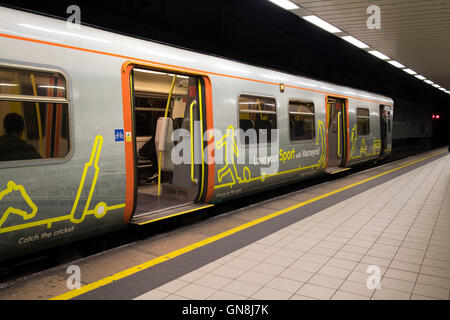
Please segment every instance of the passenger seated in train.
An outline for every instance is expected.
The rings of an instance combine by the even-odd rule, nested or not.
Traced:
[[[21,139],[21,137],[25,127],[23,117],[16,113],[10,113],[5,116],[3,123],[5,134],[0,137],[0,161],[22,160],[29,159],[38,159],[42,157],[40,155],[33,146]]]

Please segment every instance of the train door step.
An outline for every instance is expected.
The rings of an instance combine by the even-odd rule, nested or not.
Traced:
[[[334,167],[330,168],[327,168],[326,171],[327,174],[335,174],[349,170],[350,170],[350,168]]]
[[[197,211],[208,208],[213,206],[212,204],[198,203],[190,203],[186,204],[182,204],[172,207],[167,208],[157,211],[135,214],[131,220],[130,223],[139,225],[143,225],[166,219]]]

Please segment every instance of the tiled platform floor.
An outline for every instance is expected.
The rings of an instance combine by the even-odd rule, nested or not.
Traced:
[[[450,299],[450,155],[443,157],[335,205],[287,227],[181,277],[142,295],[136,299]],[[367,280],[372,274],[366,272],[371,265],[379,267],[382,275],[380,289],[368,289]]]

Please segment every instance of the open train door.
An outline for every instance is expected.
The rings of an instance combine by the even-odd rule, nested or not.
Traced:
[[[346,99],[344,99],[333,97],[326,97],[327,130],[327,168],[326,172],[332,174],[347,170],[346,166],[348,154],[348,125],[347,121],[348,117],[348,104]]]
[[[133,175],[133,183],[127,179],[127,206],[132,200],[132,216],[131,223],[144,224],[198,210],[210,206],[198,202],[204,193],[205,175],[206,168],[203,153],[203,134],[205,126],[205,100],[204,79],[199,76],[158,69],[137,66],[128,67],[130,109],[126,112],[131,113],[131,146],[126,147],[127,175]]]
[[[380,130],[380,135],[381,145],[379,157],[383,158],[387,157],[391,153],[392,147],[392,122],[393,110],[392,106],[384,105],[379,106]]]

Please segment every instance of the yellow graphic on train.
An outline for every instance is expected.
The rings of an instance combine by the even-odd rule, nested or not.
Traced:
[[[365,138],[362,138],[360,150],[361,155],[362,153],[367,154],[367,148],[365,140]]]
[[[226,165],[222,168],[218,170],[218,182],[221,183],[226,175],[230,176],[232,181],[214,186],[215,189],[223,188],[227,187],[232,188],[234,185],[239,184],[248,183],[254,181],[259,181],[264,182],[267,178],[309,169],[321,169],[325,168],[326,162],[325,130],[325,126],[323,122],[319,120],[318,123],[318,133],[315,145],[320,147],[320,157],[317,163],[313,165],[302,167],[300,162],[298,168],[275,173],[273,174],[267,174],[264,172],[259,176],[255,177],[251,177],[251,169],[247,166],[243,166],[242,179],[239,175],[235,163],[234,156],[239,157],[239,151],[234,134],[234,127],[230,125],[227,129],[227,134],[220,140],[216,142],[216,147],[220,149],[224,148]],[[227,137],[232,138],[232,149],[228,149],[226,142]]]
[[[0,202],[4,200],[4,198],[19,193],[21,197],[28,206],[27,210],[30,209],[30,212],[28,212],[22,208],[9,207],[6,211],[2,213],[0,211],[1,216],[0,221],[0,228],[6,220],[10,214],[15,214],[21,216],[24,220],[28,220],[34,217],[38,210],[37,206],[33,202],[22,185],[18,185],[12,181],[8,181],[7,185],[7,189],[3,190],[0,194]]]
[[[352,129],[351,138],[350,137],[351,143],[351,148],[350,159],[352,159],[354,158],[353,154],[354,154],[356,148],[357,134],[357,130],[356,123]]]
[[[220,140],[216,142],[216,148],[220,149],[224,148],[225,158],[225,166],[218,171],[218,178],[219,184],[225,176],[229,175],[233,181],[230,186],[236,184],[236,178],[239,182],[242,180],[238,174],[234,158],[239,156],[239,149],[236,142],[236,138],[234,128],[231,124],[227,129],[225,135]],[[227,145],[227,141],[228,137],[230,139],[232,144],[231,147]]]
[[[103,138],[101,136],[97,136],[93,148],[89,162],[85,164],[82,176],[75,201],[70,214],[70,218],[71,222],[76,223],[82,222],[89,211],[89,207],[96,184],[98,176],[100,169],[98,165],[99,158],[101,151],[103,142]],[[94,168],[93,180],[90,188],[88,197],[85,205],[82,212],[81,217],[77,218],[75,214],[77,210],[80,198],[83,191],[88,173],[92,171]],[[106,208],[103,204],[101,207],[97,207],[100,209],[98,213],[93,211],[94,214],[103,215],[106,213]]]
[[[376,154],[380,153],[381,149],[381,140],[374,140],[373,143],[373,150],[374,154]]]
[[[366,142],[364,137],[362,137],[359,155],[354,155],[357,144],[358,135],[357,134],[357,125],[355,124],[352,130],[351,137],[351,146],[350,159],[352,160],[360,158],[364,155],[363,154],[367,157],[368,156],[374,156],[378,154],[381,150],[381,140],[374,140],[372,144],[373,149],[372,153],[367,153],[367,147]]]
[[[19,191],[27,204],[28,204],[32,212],[27,212],[19,208],[15,208],[9,207],[3,214],[0,219],[0,233],[5,233],[28,228],[42,225],[46,225],[49,229],[53,223],[67,220],[73,223],[79,224],[85,219],[87,215],[93,215],[100,220],[110,211],[125,207],[125,204],[121,204],[112,206],[108,206],[105,202],[99,202],[93,209],[89,209],[97,181],[100,170],[99,163],[99,159],[103,143],[103,137],[99,135],[95,139],[94,144],[89,161],[85,164],[75,200],[70,213],[67,215],[26,223],[8,227],[1,227],[11,213],[21,215],[24,220],[28,220],[36,216],[38,209],[26,192],[24,187],[13,182],[9,181],[6,189],[0,193],[0,202],[9,194],[15,191]],[[83,193],[87,193],[87,200],[83,207],[80,202]],[[92,175],[92,180],[90,185],[86,183],[88,175]],[[81,213],[79,217],[76,216]]]

